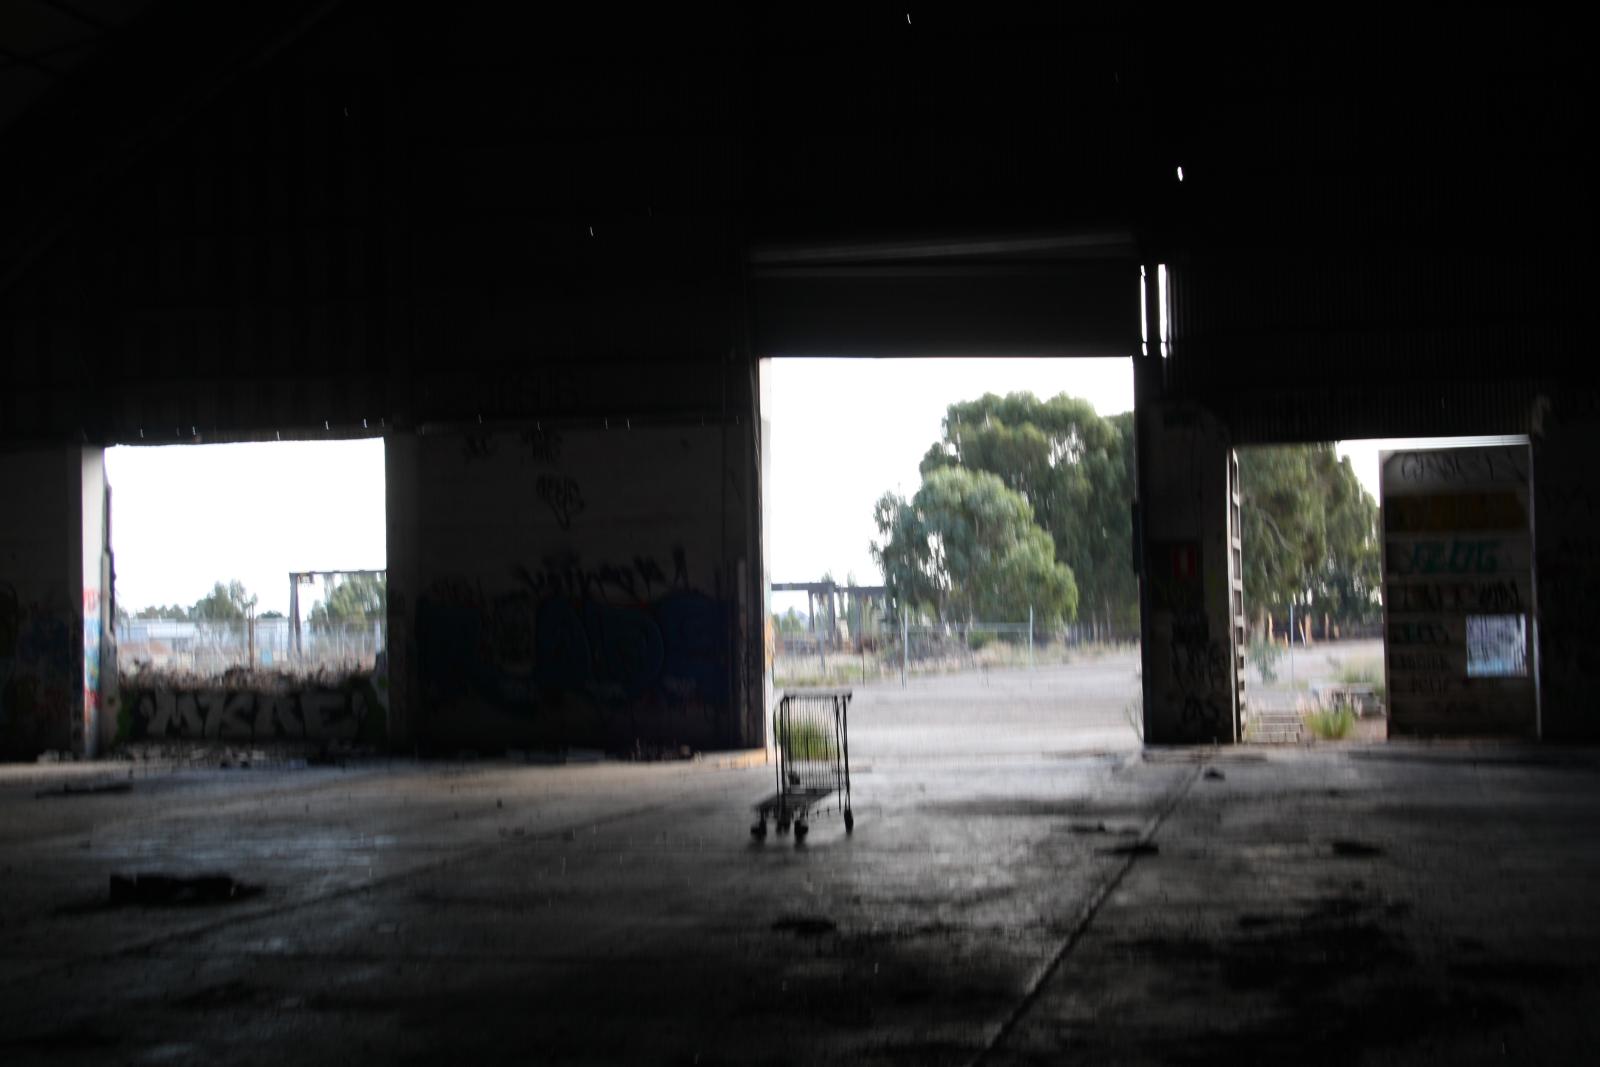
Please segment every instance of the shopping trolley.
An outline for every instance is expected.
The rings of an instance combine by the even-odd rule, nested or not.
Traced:
[[[777,792],[755,805],[756,819],[750,834],[758,840],[766,838],[768,818],[772,818],[779,834],[787,833],[792,826],[797,844],[807,836],[809,815],[826,810],[841,810],[846,832],[853,832],[847,733],[848,706],[852,695],[849,689],[798,689],[785,691],[773,716],[777,751]],[[823,805],[832,796],[834,803]]]

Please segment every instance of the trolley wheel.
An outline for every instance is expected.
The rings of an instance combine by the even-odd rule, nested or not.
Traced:
[[[752,837],[758,840],[764,840],[767,835],[767,828],[765,819],[754,824],[750,828],[750,833]]]
[[[847,808],[844,813],[844,824],[847,834],[852,833],[854,824],[853,813]]]
[[[803,842],[807,835],[809,830],[808,825],[804,822],[796,822],[793,827],[795,840],[796,844]]]

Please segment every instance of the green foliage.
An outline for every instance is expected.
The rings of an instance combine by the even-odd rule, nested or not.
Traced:
[[[1336,709],[1313,711],[1307,715],[1307,722],[1314,735],[1321,740],[1337,740],[1348,736],[1355,727],[1355,714],[1349,707],[1341,707]]]
[[[883,632],[888,627],[881,600],[874,597],[863,596],[846,591],[841,593],[841,618],[849,628],[853,637]],[[846,588],[857,585],[857,579],[853,573],[848,573],[845,580]]]
[[[816,723],[803,721],[788,724],[779,737],[779,743],[788,758],[804,760],[830,760],[834,758],[836,750],[832,733]]]
[[[1314,617],[1324,614],[1341,623],[1369,622],[1377,616],[1380,585],[1376,503],[1360,484],[1347,458],[1340,460],[1331,444],[1248,449],[1239,454],[1245,597],[1247,604],[1282,613],[1291,604]]]
[[[208,622],[237,622],[245,620],[253,611],[258,598],[248,592],[240,581],[234,579],[228,583],[216,582],[211,592],[194,604],[189,613],[189,618],[195,621]]]
[[[189,619],[191,609],[174,604],[167,606],[148,606],[135,613],[133,617],[139,619],[184,621]]]
[[[1281,648],[1275,643],[1257,639],[1250,644],[1247,653],[1248,662],[1256,668],[1263,683],[1271,684],[1277,680],[1276,666],[1283,653]]]
[[[894,602],[925,610],[941,619],[1022,617],[1030,597],[1024,577],[1052,574],[1052,565],[1072,578],[1071,596],[1052,581],[1047,591],[1064,598],[1055,617],[1040,617],[1044,626],[1082,614],[1124,629],[1137,622],[1138,586],[1131,562],[1134,457],[1132,412],[1102,419],[1087,401],[1062,394],[1044,401],[1029,393],[993,394],[949,405],[940,438],[922,460],[923,486],[910,502],[887,493],[874,510],[881,539],[872,545]],[[1380,583],[1375,503],[1330,444],[1249,449],[1240,453],[1246,603],[1282,614],[1292,602],[1299,610],[1347,624],[1371,622],[1377,615]],[[1051,553],[1032,542],[1015,550],[1012,573],[996,567],[984,573],[1004,581],[1006,592],[986,598],[969,584],[974,573],[963,556],[970,538],[967,524],[945,526],[952,492],[991,504],[995,490],[970,483],[936,483],[936,477],[951,472],[990,475],[1029,508],[1030,521],[1046,534]]]
[[[777,633],[786,636],[800,636],[806,633],[806,620],[792,607],[782,615],[773,615],[774,626]]]
[[[973,651],[980,651],[994,642],[997,635],[992,631],[973,631],[968,634],[968,647]]]
[[[1071,569],[1057,562],[1049,536],[1035,524],[1030,503],[993,474],[956,467],[927,468],[920,488],[910,502],[890,493],[879,499],[874,517],[884,542],[873,541],[872,551],[883,570],[891,598],[903,610],[926,610],[940,620],[1013,619],[1026,616],[1030,604],[1042,626],[1074,618],[1079,594]]]
[[[313,630],[318,630],[385,619],[387,612],[386,579],[383,574],[351,574],[334,588],[325,602],[320,602],[312,608],[308,621]]]
[[[1082,612],[1118,626],[1131,626],[1137,619],[1138,589],[1131,562],[1133,478],[1132,413],[1102,419],[1087,401],[1064,394],[1044,401],[1025,391],[1001,397],[990,393],[976,400],[954,404],[947,409],[942,439],[929,450],[922,463],[922,474],[953,467],[989,472],[1030,503],[1037,523],[1050,537],[1055,558],[1074,575]],[[1069,622],[1076,611],[1062,616]]]

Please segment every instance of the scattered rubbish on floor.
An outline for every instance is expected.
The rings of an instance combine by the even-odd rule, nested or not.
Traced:
[[[1146,841],[1135,841],[1108,847],[1100,850],[1103,854],[1112,855],[1127,855],[1132,856],[1153,855],[1159,853],[1159,848],[1154,842]]]
[[[128,793],[132,791],[133,785],[127,782],[97,782],[99,783],[80,784],[68,783],[55,788],[34,792],[35,799],[46,798]]]
[[[819,936],[837,931],[837,924],[832,920],[822,917],[798,916],[788,916],[773,922],[771,928],[777,932],[788,932],[804,937]]]
[[[1332,854],[1343,857],[1358,858],[1381,856],[1385,853],[1382,848],[1362,842],[1350,840],[1335,840],[1331,842]]]
[[[1206,769],[1203,775],[1204,779],[1217,780],[1225,780],[1225,774],[1219,769],[1213,767]]]
[[[236,902],[261,894],[261,887],[243,884],[225,874],[182,876],[148,873],[130,875],[110,875],[109,902],[113,906],[183,907]]]

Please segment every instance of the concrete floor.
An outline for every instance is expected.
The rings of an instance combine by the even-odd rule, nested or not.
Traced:
[[[868,740],[893,717],[862,695],[852,836],[823,816],[802,848],[781,837],[752,843],[746,806],[770,787],[770,768],[694,763],[549,767],[384,762],[343,768],[195,770],[109,764],[0,768],[0,1062],[175,1063],[449,1062],[727,1064],[1586,1062],[1600,1043],[1600,849],[1600,753],[1466,744],[1153,751],[1072,740],[1112,732],[1109,705],[1061,717],[1060,743],[1045,751],[961,755],[950,737],[900,751]],[[111,873],[222,871],[263,891],[235,902],[173,907],[108,906]],[[127,792],[59,795],[62,785],[131,784]]]

